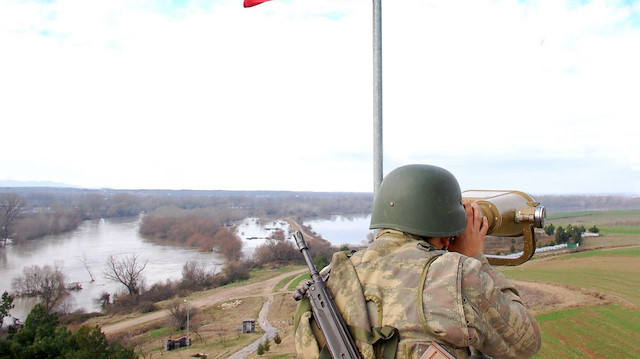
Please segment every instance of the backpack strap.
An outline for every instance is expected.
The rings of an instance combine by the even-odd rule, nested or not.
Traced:
[[[340,310],[363,357],[372,357],[388,359],[394,359],[399,341],[399,337],[397,329],[391,326],[375,327],[369,321],[367,302],[370,298],[366,298],[355,268],[348,255],[343,252],[338,252],[333,255],[332,262],[332,271],[330,279],[327,284],[339,309],[348,308],[350,310]]]

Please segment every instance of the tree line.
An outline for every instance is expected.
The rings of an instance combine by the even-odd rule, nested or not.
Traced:
[[[554,236],[554,240],[555,244],[562,244],[570,242],[578,244],[582,244],[582,237],[585,232],[594,233],[599,233],[599,228],[595,225],[587,229],[583,225],[575,226],[569,223],[564,229],[561,225],[556,228],[552,223],[545,226],[544,229],[545,234],[549,236]]]
[[[249,217],[270,218],[292,216],[299,219],[317,216],[370,212],[372,204],[372,194],[292,192],[246,192],[200,191],[139,191],[20,188],[2,188],[0,192],[0,235],[5,242],[8,237],[14,240],[28,240],[75,229],[84,220],[103,218],[124,217],[153,212],[156,217],[169,217],[178,215],[183,217],[194,216],[203,217],[203,213],[216,222],[229,225],[232,221]]]

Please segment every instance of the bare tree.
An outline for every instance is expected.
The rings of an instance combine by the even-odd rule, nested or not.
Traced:
[[[100,305],[103,310],[107,305],[111,304],[110,303],[110,293],[103,291],[98,298],[95,298],[94,301],[95,303]]]
[[[7,239],[11,235],[10,228],[16,218],[24,205],[22,198],[16,193],[4,193],[0,195],[0,233],[5,244]]]
[[[131,296],[135,298],[139,295],[142,289],[142,278],[141,273],[145,268],[148,262],[144,260],[144,264],[136,253],[132,253],[131,255],[123,258],[117,258],[113,255],[108,258],[107,263],[107,267],[103,275],[108,279],[121,284],[125,286]]]
[[[95,280],[89,268],[88,263],[88,259],[85,252],[84,254],[83,252],[83,257],[80,259],[91,278],[91,282],[94,282]]]
[[[189,306],[186,300],[182,300],[176,299],[170,305],[168,309],[171,315],[170,322],[175,329],[182,330],[186,328],[189,323],[190,328],[198,327],[194,324],[194,319],[197,315],[197,309]]]
[[[18,296],[34,297],[38,297],[43,305],[50,311],[68,294],[65,281],[65,276],[58,266],[52,267],[48,265],[42,267],[36,266],[26,267],[22,270],[24,275],[13,279],[12,287]]]

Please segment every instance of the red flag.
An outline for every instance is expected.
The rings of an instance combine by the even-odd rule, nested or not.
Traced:
[[[246,8],[255,6],[267,1],[270,1],[268,0],[244,0],[244,7]]]

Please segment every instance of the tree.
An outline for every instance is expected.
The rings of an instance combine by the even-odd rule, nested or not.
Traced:
[[[270,350],[270,343],[267,336],[266,338],[265,336],[265,340],[263,344],[264,351],[267,352]]]
[[[125,347],[119,343],[110,345],[98,326],[91,328],[84,326],[72,333],[64,326],[59,324],[57,314],[49,312],[45,306],[37,304],[28,315],[24,325],[6,339],[0,339],[0,358],[45,358],[104,359],[133,359],[137,357],[132,348]]]
[[[4,193],[0,195],[0,234],[5,243],[11,234],[10,228],[23,207],[24,203],[21,197],[14,193]]]
[[[555,230],[555,227],[552,223],[544,227],[544,231],[546,235],[550,236],[554,234]]]
[[[13,298],[6,290],[2,295],[0,303],[0,329],[2,326],[4,318],[10,316],[9,312],[13,309],[15,305],[13,303]]]
[[[90,276],[91,280],[91,282],[94,282],[95,280],[89,268],[88,263],[88,259],[85,252],[84,254],[83,252],[83,256],[81,260],[85,268]]]
[[[569,238],[573,238],[574,243],[580,244],[582,240],[582,235],[586,230],[584,226],[574,226],[570,225],[567,227],[567,231]]]
[[[130,254],[132,255],[122,258],[117,258],[113,255],[108,258],[107,263],[107,268],[104,273],[105,278],[121,284],[125,286],[129,293],[133,298],[137,298],[141,292],[142,278],[141,274],[149,261],[142,262],[138,255],[135,253]]]
[[[103,291],[100,295],[99,297],[94,299],[94,302],[100,305],[102,309],[103,309],[109,305],[110,303],[110,293]]]
[[[183,265],[182,274],[182,279],[180,283],[181,287],[194,290],[203,288],[207,287],[209,280],[210,275],[206,269],[206,262],[193,259],[187,262]]]
[[[171,304],[168,309],[171,315],[171,323],[175,329],[182,330],[186,329],[188,321],[189,323],[190,329],[195,327],[194,324],[194,318],[196,318],[197,312],[196,308],[189,307],[188,303],[178,299],[175,299]]]
[[[263,244],[257,247],[254,253],[254,258],[259,265],[268,264],[274,265],[277,264],[282,264],[299,261],[301,257],[299,251],[292,242],[281,240],[269,239]]]
[[[568,233],[566,233],[565,229],[561,226],[560,226],[556,229],[555,234],[555,243],[558,244],[566,243],[567,242],[569,237]]]
[[[279,337],[279,333],[276,333],[275,338],[274,336],[274,341],[278,346],[281,342],[282,341],[280,335]]]
[[[66,287],[66,279],[60,268],[56,266],[52,267],[48,265],[42,267],[36,266],[26,267],[23,270],[23,275],[13,279],[12,285],[15,291],[18,296],[37,297],[47,310],[50,311],[69,293]]]
[[[259,342],[257,350],[257,354],[261,356],[262,355],[265,353],[264,347],[261,342],[260,344]]]
[[[599,233],[599,228],[595,227],[597,226],[595,225],[587,230],[589,231],[587,232],[594,233]]]

